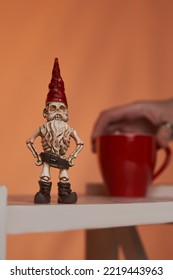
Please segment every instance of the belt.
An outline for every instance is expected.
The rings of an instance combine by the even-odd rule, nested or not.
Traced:
[[[70,166],[68,160],[60,158],[60,157],[54,154],[46,153],[47,152],[44,152],[40,153],[40,154],[42,161],[47,163],[52,167],[62,169],[69,169]]]

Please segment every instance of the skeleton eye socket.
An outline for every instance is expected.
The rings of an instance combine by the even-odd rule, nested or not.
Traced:
[[[49,111],[53,112],[57,110],[57,107],[54,105],[50,105],[49,110]]]
[[[60,105],[59,109],[62,111],[65,111],[66,110],[65,106],[61,105]]]

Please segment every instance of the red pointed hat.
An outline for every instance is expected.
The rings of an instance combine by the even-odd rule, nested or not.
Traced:
[[[46,105],[50,102],[61,102],[65,104],[68,107],[67,101],[65,93],[64,83],[60,74],[60,70],[58,60],[59,59],[55,58],[54,64],[52,72],[52,76],[51,83],[50,81],[48,88],[49,86],[49,91],[47,95],[46,101]]]

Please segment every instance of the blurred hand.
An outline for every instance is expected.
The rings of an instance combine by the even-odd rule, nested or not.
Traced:
[[[173,131],[169,123],[173,123],[173,100],[166,100],[164,101],[146,101],[136,102],[108,109],[102,112],[101,113],[95,123],[92,134],[92,148],[93,152],[96,152],[96,138],[101,135],[106,134],[131,133],[139,133],[151,134],[155,136],[159,145],[162,147],[167,147],[168,143],[173,137]]]

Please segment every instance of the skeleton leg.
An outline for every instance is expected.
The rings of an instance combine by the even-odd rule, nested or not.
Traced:
[[[68,173],[66,169],[60,169],[59,176],[59,180],[60,180],[57,185],[58,185],[58,203],[70,204],[78,202],[77,201],[77,194],[70,189],[71,185],[69,181],[69,178]]]
[[[64,183],[65,182],[69,182],[69,177],[68,173],[66,169],[60,169],[59,174],[59,178],[60,182]]]
[[[37,192],[34,198],[34,203],[39,204],[46,204],[50,203],[51,198],[50,194],[52,182],[50,180],[50,166],[46,163],[44,161],[42,171],[40,175],[40,179],[38,183],[39,183],[40,188],[39,192]]]
[[[40,175],[40,180],[42,181],[46,181],[46,182],[50,181],[51,177],[50,176],[50,167],[48,163],[44,162],[43,165],[42,171]]]

